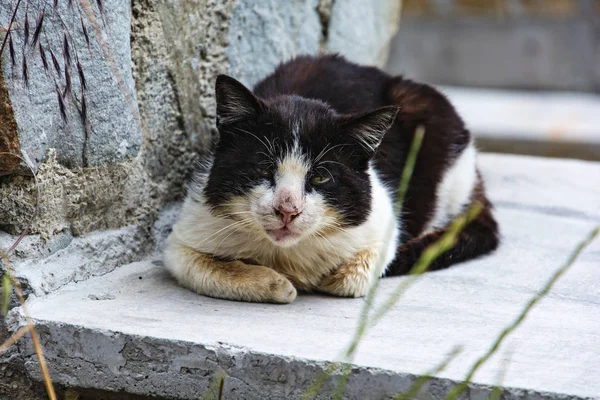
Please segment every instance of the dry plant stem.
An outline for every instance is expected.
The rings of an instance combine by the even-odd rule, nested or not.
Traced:
[[[18,1],[13,12],[10,22],[6,31],[6,34],[3,40],[2,45],[0,48],[0,59],[1,59],[6,43],[11,31],[12,25],[16,16],[16,14],[22,0],[18,0]]]
[[[462,350],[462,346],[456,346],[450,353],[441,363],[430,371],[426,375],[418,377],[413,385],[405,392],[394,397],[393,400],[409,400],[415,398],[419,393],[424,385],[434,376],[445,370],[450,363]]]
[[[26,163],[28,167],[31,171],[33,175],[36,188],[36,203],[33,214],[30,220],[25,228],[21,233],[17,239],[13,244],[6,252],[7,255],[11,253],[28,233],[35,218],[36,218],[39,211],[40,197],[40,193],[39,186],[36,173],[33,168],[30,164],[29,160],[24,159],[24,158],[13,153],[7,152],[0,152],[0,155],[9,155],[18,158],[22,161]]]
[[[19,329],[4,342],[0,347],[0,354],[4,353],[9,348],[14,344],[27,333],[31,330],[29,326],[24,326]]]
[[[13,251],[28,232],[33,222],[39,211],[40,197],[39,185],[35,171],[30,164],[29,160],[12,153],[1,152],[0,155],[7,154],[18,158],[26,163],[33,175],[36,187],[36,203],[32,217],[27,226],[20,235],[12,246],[6,251],[0,250],[0,256],[5,265],[6,271],[12,282],[26,320],[27,328],[31,335],[34,346],[40,365],[41,370],[46,388],[47,393],[50,400],[56,400],[56,394],[50,376],[41,345],[38,334],[31,319],[28,314],[23,293],[19,282],[15,277],[9,257],[9,253]]]
[[[18,281],[14,275],[7,252],[2,251],[0,254],[4,262],[7,274],[9,274],[12,281],[24,315],[26,320],[27,328],[31,335],[35,350],[38,358],[46,389],[48,395],[51,400],[56,400],[56,395],[50,376],[39,338],[39,336],[29,315],[26,308],[24,296]]]
[[[530,300],[517,317],[510,325],[503,330],[486,353],[473,365],[467,374],[463,382],[453,389],[447,397],[447,400],[455,400],[463,391],[467,389],[472,378],[477,371],[498,349],[507,336],[513,332],[524,320],[533,307],[543,298],[547,295],[556,282],[574,263],[583,250],[591,243],[598,234],[600,230],[600,226],[598,226],[578,245],[564,265],[556,271],[540,291]]]

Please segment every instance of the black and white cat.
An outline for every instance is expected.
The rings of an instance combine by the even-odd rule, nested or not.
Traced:
[[[216,90],[219,142],[192,182],[179,219],[168,239],[164,255],[165,265],[181,284],[203,295],[245,301],[288,303],[296,298],[296,290],[320,291],[340,296],[356,297],[365,295],[373,278],[407,273],[425,248],[443,234],[447,224],[473,202],[479,202],[484,210],[461,233],[456,246],[437,259],[430,268],[434,270],[490,252],[499,245],[498,230],[476,166],[476,151],[470,134],[448,100],[432,87],[389,75],[375,68],[358,66],[339,56],[310,57],[305,55],[283,64],[256,86],[253,93],[233,78],[222,75],[217,78]],[[409,148],[417,125],[423,125],[426,131],[400,217],[394,217],[394,201]]]

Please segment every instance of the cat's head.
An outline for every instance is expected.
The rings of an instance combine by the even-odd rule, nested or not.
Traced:
[[[363,223],[370,213],[371,199],[371,187],[369,175],[369,163],[383,136],[393,122],[397,111],[396,107],[386,107],[358,115],[340,115],[323,102],[295,96],[260,99],[235,79],[221,74],[216,82],[217,121],[220,137],[214,153],[214,159],[204,191],[204,197],[215,215],[239,221],[239,228],[268,238],[277,245],[285,247],[294,245],[306,237],[327,235]]]

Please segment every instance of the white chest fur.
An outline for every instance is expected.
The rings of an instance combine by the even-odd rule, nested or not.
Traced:
[[[398,245],[399,229],[394,213],[390,194],[378,178],[374,170],[370,168],[369,172],[372,190],[372,203],[368,218],[364,223],[356,227],[340,229],[326,235],[312,235],[289,247],[279,247],[267,238],[258,226],[248,225],[238,221],[213,215],[201,196],[188,197],[184,204],[179,221],[175,226],[170,240],[186,246],[199,252],[227,259],[251,260],[255,263],[271,268],[288,277],[298,288],[310,290],[316,287],[324,275],[328,274],[338,266],[352,259],[357,253],[367,250],[375,252],[379,258],[377,265],[381,268],[380,275],[393,259]],[[177,277],[180,266],[171,262],[166,265]]]

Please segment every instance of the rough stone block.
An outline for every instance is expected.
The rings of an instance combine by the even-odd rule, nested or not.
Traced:
[[[4,73],[2,78],[7,86],[18,128],[21,151],[27,154],[36,167],[41,163],[48,148],[55,148],[59,162],[68,167],[91,166],[128,159],[136,155],[141,147],[142,137],[139,123],[136,119],[137,111],[131,71],[130,34],[131,13],[129,3],[117,0],[108,0],[104,2],[105,17],[103,26],[97,11],[98,24],[102,27],[101,40],[111,53],[108,59],[104,53],[91,22],[84,15],[84,22],[90,38],[90,52],[87,46],[76,9],[68,10],[66,2],[60,2],[56,15],[46,11],[44,30],[40,40],[51,68],[50,49],[55,54],[61,70],[60,75],[53,69],[45,73],[38,49],[25,48],[29,79],[28,86],[22,79],[23,26],[26,6],[20,6],[12,36],[17,54],[15,68],[11,66],[7,51],[3,56]],[[68,122],[64,123],[60,116],[56,85],[64,92],[66,79],[63,46],[63,32],[67,32],[72,63],[69,67],[73,93],[64,97],[67,108]],[[85,77],[88,126],[85,132],[80,117],[82,97],[76,61],[80,61]],[[9,21],[16,2],[10,1],[0,3],[0,21]],[[35,22],[41,10],[31,5],[29,9],[30,30],[35,29]],[[131,100],[126,99],[124,92],[131,96]],[[62,25],[64,21],[69,21],[68,25]],[[120,86],[117,79],[123,80]],[[118,77],[113,69],[118,70]]]
[[[378,66],[384,65],[388,57],[391,39],[397,30],[400,20],[401,2],[392,0],[365,1],[361,0],[334,1],[328,31],[326,49],[330,52],[338,52],[355,62]]]

